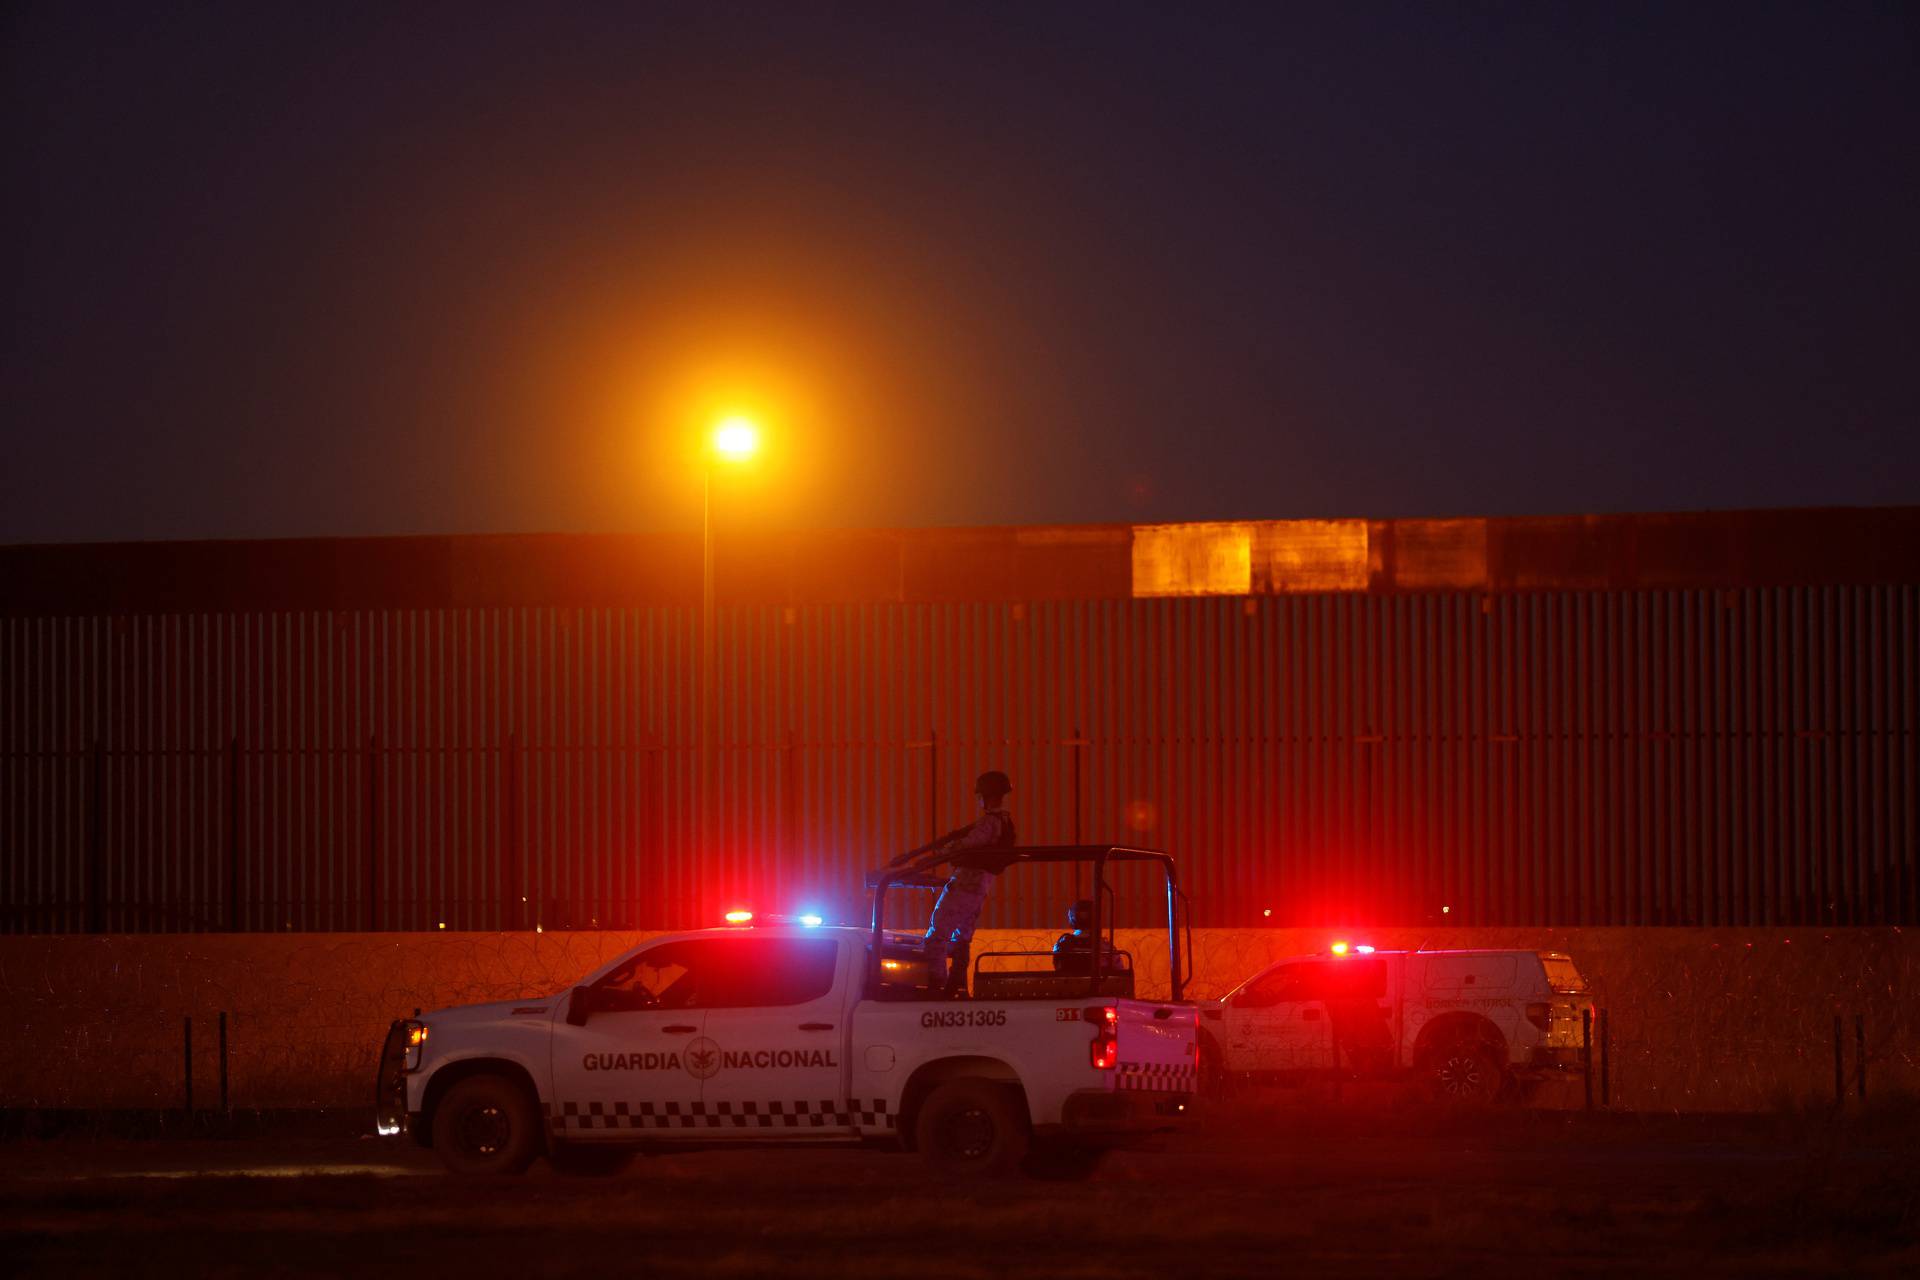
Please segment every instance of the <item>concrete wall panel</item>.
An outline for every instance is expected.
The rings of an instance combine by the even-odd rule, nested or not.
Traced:
[[[332,1107],[368,1103],[376,1048],[389,1020],[422,1008],[551,994],[652,934],[612,932],[436,934],[36,937],[0,938],[0,986],[10,997],[0,1034],[0,1107],[177,1107],[183,1100],[182,1019],[193,1017],[197,1101],[209,1107],[217,1096],[216,1017],[230,1013],[232,1102],[238,1107]],[[1643,1110],[1744,1110],[1832,1100],[1832,1018],[1845,1017],[1848,1088],[1853,1087],[1853,1015],[1866,1018],[1869,1086],[1876,1094],[1920,1090],[1920,948],[1901,930],[1495,929],[1487,930],[1382,930],[1348,936],[1384,947],[1491,947],[1565,950],[1576,958],[1612,1018],[1614,1099],[1620,1107]],[[1297,929],[1205,929],[1195,932],[1196,995],[1218,995],[1275,958],[1325,949],[1328,931]],[[1124,930],[1120,942],[1142,958],[1142,992],[1166,985],[1164,935]],[[1052,931],[982,931],[978,951],[1050,946]]]

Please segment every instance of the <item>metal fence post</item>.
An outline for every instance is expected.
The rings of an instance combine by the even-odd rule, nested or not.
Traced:
[[[1836,1012],[1833,1018],[1833,1048],[1834,1082],[1836,1109],[1844,1107],[1844,1080],[1842,1016]]]
[[[1598,1011],[1600,1047],[1600,1069],[1601,1105],[1603,1109],[1610,1108],[1610,1015],[1608,1010],[1603,1008]]]
[[[190,1121],[194,1111],[193,1049],[192,1042],[192,1020],[190,1015],[183,1018],[183,1050],[184,1072],[185,1112]]]
[[[515,907],[515,927],[526,930],[526,916],[528,912],[528,899],[532,894],[526,885],[526,852],[520,843],[520,732],[516,728],[507,738],[507,845],[513,857],[513,887],[519,891],[512,895],[519,901],[509,905]]]
[[[1083,771],[1083,748],[1088,744],[1080,728],[1074,728],[1072,780],[1073,790],[1073,842],[1076,846],[1082,843]]]
[[[1584,1109],[1590,1112],[1594,1107],[1593,1084],[1593,1057],[1592,1048],[1594,1011],[1590,1005],[1582,1009],[1582,1069],[1584,1096]]]
[[[503,877],[502,889],[503,901],[501,919],[503,928],[524,930],[526,926],[526,895],[520,892],[523,887],[519,834],[519,756],[517,728],[509,733],[503,765],[503,820],[505,828],[501,842]]]
[[[227,755],[228,790],[227,837],[227,930],[231,932],[241,931],[241,916],[239,900],[240,882],[239,862],[240,854],[240,810],[239,795],[240,771],[237,734],[230,737]]]
[[[368,744],[366,785],[367,789],[367,930],[376,932],[378,924],[378,732],[370,735]]]
[[[781,799],[782,803],[781,824],[782,837],[781,846],[792,866],[800,856],[800,823],[799,768],[797,756],[797,732],[790,724],[785,735],[782,769]]]
[[[1077,725],[1074,730],[1072,751],[1073,817],[1073,842],[1077,845],[1082,843],[1083,771],[1083,749],[1087,744],[1081,729]],[[1083,868],[1080,863],[1074,862],[1074,900],[1080,899],[1083,892]]]
[[[929,739],[929,825],[928,832],[930,841],[938,839],[940,819],[938,809],[939,781],[938,772],[938,738],[937,729],[930,728]]]
[[[100,739],[96,734],[91,747],[87,897],[87,932],[96,934],[104,932],[104,797],[105,783],[104,754]]]
[[[1856,1051],[1856,1070],[1857,1098],[1863,1103],[1867,1095],[1866,1086],[1866,1058],[1864,1020],[1864,1015],[1856,1013],[1854,1020]]]

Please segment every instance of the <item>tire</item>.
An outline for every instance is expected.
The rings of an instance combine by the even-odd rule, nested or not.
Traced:
[[[1199,1031],[1198,1078],[1200,1096],[1207,1100],[1217,1100],[1231,1096],[1236,1090],[1237,1081],[1226,1071],[1223,1056],[1217,1041],[1209,1032],[1203,1030]]]
[[[613,1177],[625,1171],[632,1163],[637,1153],[632,1148],[623,1146],[565,1143],[556,1145],[549,1155],[549,1161],[556,1174],[566,1177]]]
[[[1082,1181],[1092,1176],[1108,1155],[1108,1148],[1055,1139],[1032,1143],[1022,1167],[1025,1173],[1036,1180],[1065,1182]]]
[[[1427,1087],[1436,1101],[1451,1105],[1490,1105],[1500,1098],[1506,1087],[1505,1072],[1496,1057],[1484,1043],[1463,1039],[1446,1045],[1428,1055],[1423,1071]]]
[[[450,1173],[466,1176],[516,1175],[524,1172],[540,1152],[542,1141],[537,1108],[525,1088],[498,1074],[471,1076],[452,1085],[435,1110],[432,1124],[433,1146]]]
[[[1028,1122],[1015,1091],[1004,1085],[982,1080],[960,1079],[937,1086],[921,1106],[914,1124],[916,1147],[927,1164],[940,1173],[964,1177],[1009,1175],[1021,1165],[1029,1146]]]

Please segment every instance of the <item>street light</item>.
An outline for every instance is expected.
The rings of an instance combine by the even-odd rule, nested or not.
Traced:
[[[758,429],[750,420],[739,416],[724,419],[715,429],[712,440],[713,450],[716,455],[731,460],[744,460],[750,457],[757,451],[759,440]]]
[[[731,463],[744,463],[759,450],[759,430],[751,420],[737,415],[724,418],[714,428],[703,457],[702,593],[699,730],[700,762],[698,856],[705,856],[713,825],[713,712],[715,700],[715,629],[714,547],[712,517],[712,471],[715,458]]]

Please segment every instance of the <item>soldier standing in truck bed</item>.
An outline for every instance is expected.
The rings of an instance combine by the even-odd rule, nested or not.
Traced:
[[[925,952],[931,990],[948,988],[946,967],[950,953],[959,955],[963,967],[977,921],[995,873],[973,866],[956,866],[937,900],[926,935]],[[980,774],[974,789],[981,816],[972,824],[955,830],[925,851],[896,858],[891,866],[907,865],[923,873],[965,851],[1010,848],[1016,844],[1016,831],[1005,801],[1012,788],[1007,774],[997,770]],[[964,969],[959,978],[964,985]]]

